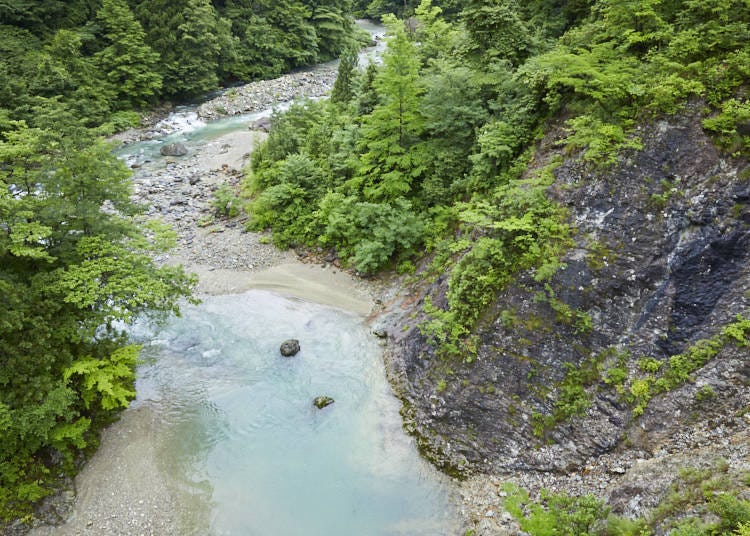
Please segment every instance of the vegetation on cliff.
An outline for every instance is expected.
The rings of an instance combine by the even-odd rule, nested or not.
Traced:
[[[428,0],[416,7],[408,25],[392,16],[382,18],[388,27],[388,48],[381,67],[369,67],[352,81],[352,98],[301,104],[274,118],[274,129],[253,160],[248,185],[252,229],[273,228],[275,242],[284,247],[297,244],[334,248],[343,261],[367,274],[391,265],[409,271],[425,249],[434,254],[435,274],[450,273],[448,304],[428,305],[433,319],[423,329],[444,352],[472,360],[471,330],[495,294],[520,271],[534,267],[538,281],[548,280],[562,266],[557,259],[571,241],[565,211],[546,196],[557,162],[534,162],[534,145],[547,127],[565,116],[563,143],[566,152],[580,151],[584,160],[603,167],[614,163],[620,150],[641,146],[635,125],[656,115],[677,113],[690,99],[701,98],[706,103],[704,128],[717,134],[717,140],[737,155],[750,153],[747,125],[750,106],[745,95],[750,63],[750,11],[746,3],[736,1],[624,2],[528,2],[478,0],[466,3],[447,19]],[[544,298],[581,330],[590,329],[590,319],[566,308],[549,291]]]
[[[623,444],[634,420],[664,428],[670,411],[693,414],[716,396],[740,422],[741,358],[748,345],[747,287],[739,284],[723,302],[722,293],[741,271],[747,243],[747,194],[740,175],[749,153],[750,5],[737,1],[520,2],[480,1],[392,6],[407,19],[385,16],[389,47],[382,66],[370,66],[352,78],[351,97],[305,103],[274,117],[274,128],[255,156],[246,181],[252,229],[270,228],[277,245],[321,247],[364,274],[391,268],[416,275],[407,307],[393,326],[394,359],[406,402],[404,416],[432,460],[451,471],[525,468],[565,472]],[[737,488],[705,491],[705,501],[670,530],[677,534],[715,534],[746,530],[747,502],[735,496],[747,482],[739,477]],[[523,515],[538,514],[539,534],[553,534],[561,519],[589,515],[601,530],[606,507],[552,496],[538,506],[526,505]],[[716,380],[723,393],[690,384],[715,359],[734,372]],[[663,521],[650,519],[612,527],[611,534],[663,533]],[[659,153],[702,150],[700,169],[687,170],[683,155],[663,159]],[[704,131],[732,164],[715,156]],[[365,9],[376,13],[386,2],[371,2]],[[568,534],[590,533],[574,524]],[[637,236],[651,225],[655,236]],[[713,288],[690,294],[705,283]]]

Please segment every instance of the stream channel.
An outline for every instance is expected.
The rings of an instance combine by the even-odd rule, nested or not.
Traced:
[[[449,481],[419,456],[414,441],[403,432],[398,403],[386,381],[381,347],[360,314],[256,288],[240,294],[203,297],[201,305],[183,307],[183,315],[157,327],[137,325],[133,335],[145,346],[137,375],[137,398],[125,415],[146,410],[151,417],[143,434],[160,472],[179,506],[169,522],[172,534],[288,536],[445,535],[456,533],[456,514]],[[197,119],[195,108],[185,107],[168,118],[173,131],[166,137],[128,145],[118,152],[127,162],[159,163],[158,148],[165,142],[182,141],[191,148],[217,136],[248,128],[248,124],[268,111],[205,122]],[[287,359],[279,354],[279,344],[287,338],[300,339],[301,352]],[[321,411],[313,406],[313,397],[327,395],[336,401]],[[130,450],[143,440],[127,439]]]

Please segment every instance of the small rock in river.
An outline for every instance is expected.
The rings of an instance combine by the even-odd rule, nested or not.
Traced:
[[[288,357],[296,355],[300,350],[299,340],[294,339],[290,339],[283,342],[280,347],[280,351],[282,355]]]
[[[315,405],[318,409],[322,409],[334,403],[334,399],[330,397],[326,396],[317,396],[313,401],[313,405]]]

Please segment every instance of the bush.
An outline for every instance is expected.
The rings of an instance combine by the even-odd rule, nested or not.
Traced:
[[[214,192],[214,196],[210,203],[215,215],[221,217],[227,217],[231,218],[236,217],[239,213],[239,200],[229,185],[223,184]]]
[[[383,267],[395,256],[410,254],[416,246],[422,242],[425,229],[424,222],[415,213],[410,202],[402,198],[397,199],[390,203],[372,203],[359,201],[356,197],[335,193],[330,193],[325,196],[321,202],[318,216],[324,228],[321,238],[322,244],[335,247],[341,257],[354,265],[356,269],[364,273],[371,273]]]

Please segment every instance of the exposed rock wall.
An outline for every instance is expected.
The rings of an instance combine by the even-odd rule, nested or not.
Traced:
[[[527,272],[499,294],[494,304],[480,322],[478,359],[470,365],[437,357],[418,330],[424,296],[429,295],[435,303],[445,303],[447,277],[406,289],[401,297],[388,304],[380,322],[389,334],[388,367],[392,381],[403,400],[407,426],[414,431],[423,449],[439,465],[461,472],[515,473],[527,471],[571,474],[602,456],[638,450],[640,457],[682,443],[685,449],[699,448],[701,439],[684,439],[700,428],[710,435],[704,424],[741,426],[743,409],[750,405],[750,361],[747,350],[727,345],[711,363],[695,374],[695,382],[654,398],[640,418],[602,381],[590,387],[594,399],[585,416],[558,425],[541,440],[533,435],[531,412],[550,414],[557,396],[556,388],[566,373],[565,363],[578,368],[593,356],[605,356],[607,348],[629,349],[628,367],[646,355],[664,361],[699,339],[712,336],[750,305],[750,166],[720,154],[702,129],[697,105],[683,115],[654,123],[639,130],[644,149],[626,153],[615,166],[602,170],[570,157],[557,169],[549,194],[568,210],[576,231],[575,244],[563,257],[566,268],[558,272],[550,284],[559,300],[591,316],[593,329],[583,332],[560,320],[548,303],[533,298],[543,287]],[[557,149],[552,138],[541,142],[536,160],[542,165]],[[710,403],[695,398],[697,389],[710,384],[716,396]],[[613,365],[611,357],[602,358],[604,367]]]

